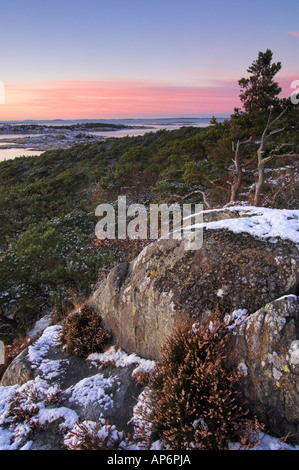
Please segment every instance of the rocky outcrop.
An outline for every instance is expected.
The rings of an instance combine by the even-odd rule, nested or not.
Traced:
[[[113,406],[103,406],[95,400],[86,403],[86,400],[73,400],[68,406],[77,413],[79,419],[97,420],[100,415],[109,420],[122,429],[127,430],[133,407],[136,402],[135,398],[140,392],[140,388],[137,383],[132,377],[132,370],[138,366],[130,364],[126,367],[118,368],[110,363],[106,365],[103,370],[97,364],[80,357],[65,353],[60,343],[56,344],[52,338],[58,337],[60,333],[60,326],[46,328],[42,338],[24,350],[11,364],[2,377],[1,386],[7,387],[17,385],[21,386],[39,377],[49,383],[54,383],[64,392],[77,386],[82,381],[92,380],[101,372],[104,384],[106,379],[109,383],[109,394],[113,399]],[[65,397],[64,405],[68,402]],[[52,339],[48,337],[51,332]]]
[[[21,385],[26,383],[34,378],[34,374],[32,369],[30,368],[30,364],[27,358],[28,353],[27,348],[19,354],[12,362],[6,370],[3,375],[0,384],[3,386],[9,386],[17,384]]]
[[[160,240],[147,246],[133,262],[121,264],[114,268],[91,298],[92,305],[101,312],[104,325],[113,335],[116,342],[129,353],[135,352],[143,357],[156,360],[160,358],[161,349],[167,336],[171,334],[174,325],[180,318],[188,316],[206,321],[210,313],[218,306],[230,313],[236,309],[247,309],[249,313],[253,313],[264,305],[286,294],[296,293],[299,285],[298,263],[299,259],[297,246],[291,241],[279,239],[263,239],[252,236],[249,232],[236,233],[232,230],[236,225],[236,221],[241,219],[240,210],[210,211],[205,215],[210,219],[231,222],[223,228],[215,228],[213,222],[205,223],[202,248],[194,251],[184,250],[184,242],[179,240]],[[257,224],[251,213],[252,225]]]
[[[94,419],[101,414],[120,429],[127,429],[134,398],[141,390],[132,377],[137,356],[151,360],[159,360],[162,349],[175,324],[185,317],[208,324],[211,314],[217,306],[236,320],[230,327],[228,358],[233,365],[243,371],[242,392],[251,410],[266,426],[266,431],[281,438],[289,433],[293,443],[299,444],[299,331],[298,212],[237,208],[206,212],[204,218],[203,246],[198,251],[185,250],[183,240],[161,240],[148,245],[135,260],[117,265],[99,286],[90,299],[91,305],[101,313],[104,327],[111,333],[114,343],[133,357],[133,363],[128,362],[121,369],[110,364],[99,374],[97,367],[81,358],[65,355],[60,346],[55,344],[50,337],[59,331],[59,325],[48,328],[40,339],[13,361],[2,378],[1,384],[6,389],[42,378],[50,383],[59,384],[63,398],[57,413],[62,413],[67,405],[78,419]],[[90,390],[88,397],[93,396],[93,388],[103,390],[99,404],[97,395],[86,404],[84,388]],[[38,433],[33,441],[33,448],[40,448]],[[115,406],[107,406],[112,398]]]
[[[25,349],[10,365],[3,376],[0,385],[0,449],[19,449],[27,442],[31,450],[51,450],[64,448],[64,440],[66,433],[72,429],[77,422],[91,421],[96,422],[100,419],[114,425],[117,429],[132,433],[132,427],[129,423],[133,413],[133,408],[142,389],[134,377],[134,371],[141,367],[140,362],[147,367],[152,364],[135,356],[128,356],[122,351],[123,359],[116,364],[111,358],[118,358],[117,354],[114,349],[108,351],[109,357],[105,359],[105,354],[102,362],[96,357],[91,360],[65,353],[63,346],[60,342],[61,327],[57,325],[48,327],[37,341]],[[15,406],[19,406],[17,423],[13,422],[14,410],[8,406],[15,393],[19,393],[22,397]],[[31,417],[25,417],[23,406],[30,410],[34,410]],[[56,399],[47,400],[47,395],[52,395]],[[3,445],[3,429],[6,436],[4,440],[7,446]],[[24,424],[21,418],[24,413]]]
[[[269,303],[232,329],[230,336],[230,342],[236,367],[240,368],[244,374],[242,391],[246,400],[250,405],[251,411],[257,415],[261,422],[266,423],[272,434],[282,437],[290,434],[290,439],[298,443],[299,426],[299,298],[294,295],[288,295]]]
[[[146,247],[133,262],[122,264],[113,269],[91,298],[92,305],[101,312],[104,324],[119,345],[129,353],[136,353],[146,358],[159,360],[162,348],[176,323],[187,317],[208,325],[210,315],[217,306],[229,314],[237,310],[247,310],[248,320],[234,329],[230,336],[230,347],[236,360],[236,366],[244,370],[246,377],[243,387],[243,392],[251,410],[265,423],[270,431],[280,437],[290,433],[295,435],[298,443],[299,421],[299,365],[293,361],[291,349],[299,338],[299,323],[298,290],[299,284],[298,213],[244,208],[231,208],[223,210],[208,211],[204,214],[203,235],[203,244],[200,250],[190,251],[184,249],[184,242],[176,240],[160,240]]]

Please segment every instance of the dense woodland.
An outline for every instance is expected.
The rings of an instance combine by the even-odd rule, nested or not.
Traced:
[[[150,132],[138,137],[110,138],[102,142],[77,145],[67,150],[48,151],[37,157],[22,157],[0,163],[0,258],[0,339],[8,343],[15,337],[21,335],[44,313],[51,310],[53,319],[58,321],[78,302],[86,299],[97,282],[100,273],[104,274],[119,261],[133,257],[145,244],[137,241],[117,242],[101,242],[95,238],[95,208],[102,202],[114,203],[119,195],[126,195],[129,202],[144,203],[203,202],[206,208],[219,207],[229,203],[242,203],[292,209],[297,208],[298,192],[299,110],[289,99],[278,99],[280,90],[274,79],[282,64],[272,64],[272,51],[266,50],[248,69],[249,77],[239,80],[242,107],[235,110],[229,119],[219,123],[214,116],[207,128],[184,127],[178,130]]]

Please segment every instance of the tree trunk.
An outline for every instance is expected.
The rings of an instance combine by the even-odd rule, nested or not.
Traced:
[[[261,142],[257,152],[258,162],[258,180],[255,187],[254,206],[258,206],[260,202],[260,195],[265,178],[264,168],[265,162],[266,161],[263,157],[267,141],[269,124],[269,120],[268,123],[263,133]]]
[[[258,168],[258,181],[255,187],[254,205],[257,206],[259,205],[260,201],[260,195],[265,178],[264,167],[265,166],[261,163],[259,163]]]
[[[242,170],[240,165],[238,164],[236,167],[234,179],[234,181],[231,187],[231,191],[230,202],[235,202],[237,194],[241,185],[242,181]]]
[[[261,141],[260,146],[257,152],[258,162],[258,181],[255,187],[254,205],[259,205],[260,201],[260,196],[263,184],[264,184],[265,176],[264,172],[265,164],[270,161],[274,157],[271,152],[269,156],[265,157],[264,156],[265,151],[268,139],[273,135],[282,132],[285,128],[279,129],[275,129],[271,131],[270,130],[275,123],[281,118],[288,108],[287,107],[271,122],[272,111],[272,107],[270,110],[268,121],[263,133]]]
[[[232,144],[232,149],[235,155],[235,157],[233,161],[234,165],[234,179],[232,184],[231,185],[231,191],[230,202],[235,202],[237,194],[241,185],[242,181],[242,166],[244,166],[244,164],[242,165],[240,161],[239,150],[241,145],[249,143],[251,140],[251,136],[248,140],[241,142],[240,143],[239,139],[235,147],[234,141]]]

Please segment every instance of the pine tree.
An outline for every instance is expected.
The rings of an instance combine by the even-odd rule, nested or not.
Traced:
[[[279,103],[278,95],[282,91],[277,82],[274,81],[274,77],[280,70],[282,66],[280,62],[272,63],[273,54],[271,50],[267,48],[266,52],[259,52],[258,59],[254,61],[247,71],[250,75],[249,78],[241,78],[238,82],[241,88],[240,99],[243,105],[244,111],[251,114],[264,113],[268,113],[270,107],[276,107]]]

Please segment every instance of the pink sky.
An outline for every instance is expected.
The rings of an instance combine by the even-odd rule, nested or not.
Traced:
[[[295,30],[293,31],[288,31],[288,33],[290,36],[297,37],[299,38],[299,30]]]
[[[1,60],[0,83],[0,120],[45,119],[84,119],[184,116],[230,116],[236,106],[240,106],[238,79],[247,75],[248,68],[258,56],[259,51],[273,50],[273,63],[281,62],[283,67],[279,75],[284,87],[283,96],[291,96],[290,82],[299,79],[298,58],[299,51],[298,0],[270,0],[252,0],[248,2],[215,0],[211,2],[195,0],[153,0],[149,2],[137,0],[84,0],[18,1],[3,2],[1,10]],[[5,85],[5,104],[1,104],[1,79]]]
[[[239,97],[239,88],[237,80],[220,80],[198,81],[198,85],[191,86],[133,80],[110,79],[112,80],[71,80],[28,83],[27,85],[5,84],[5,103],[0,106],[0,120],[45,119],[85,119],[150,117],[185,116],[196,116],[201,117],[214,115],[219,116],[229,116],[236,106],[240,106]],[[280,84],[283,89],[282,96],[290,96],[291,91],[290,84],[297,77],[281,77]]]

